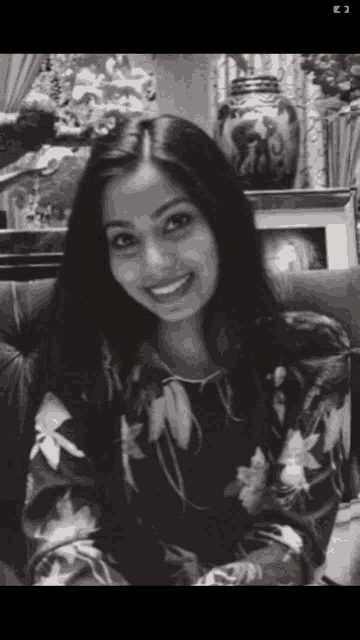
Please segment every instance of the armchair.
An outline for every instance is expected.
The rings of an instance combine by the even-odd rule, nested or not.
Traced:
[[[54,285],[54,278],[48,279],[21,281],[0,281],[0,410],[3,448],[0,449],[0,469],[5,470],[10,482],[0,485],[0,556],[20,571],[22,552],[21,531],[1,529],[1,519],[16,523],[19,516],[15,511],[16,499],[21,490],[18,484],[19,468],[17,462],[8,458],[8,451],[14,451],[24,398],[27,391],[27,382],[22,365],[26,356],[25,347],[29,350],[40,336],[47,319],[47,307]],[[348,330],[353,346],[360,347],[360,266],[346,271],[306,272],[301,274],[277,276],[273,283],[276,294],[290,310],[310,309],[331,315],[341,321]],[[345,492],[344,503],[339,511],[338,518],[328,550],[328,564],[326,575],[337,583],[344,585],[360,585],[360,498],[360,431],[355,427],[359,424],[360,412],[360,358],[354,358],[352,366],[352,434],[351,459],[344,471]]]

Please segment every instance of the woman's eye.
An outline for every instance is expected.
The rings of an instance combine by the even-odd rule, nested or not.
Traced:
[[[135,244],[135,238],[130,234],[126,234],[124,233],[119,235],[112,239],[111,243],[114,248],[119,249],[128,249],[132,248]]]
[[[186,213],[179,213],[172,216],[167,222],[165,226],[165,231],[169,233],[175,231],[180,230],[188,226],[192,222],[193,218],[192,214]]]

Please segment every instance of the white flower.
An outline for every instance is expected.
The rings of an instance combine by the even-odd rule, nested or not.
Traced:
[[[77,538],[87,537],[98,530],[96,520],[87,505],[75,512],[70,497],[70,491],[68,491],[63,498],[59,500],[56,506],[57,512],[57,518],[50,520],[45,526],[40,526],[34,534],[33,538],[43,541],[44,545],[47,549],[59,544],[71,541]]]
[[[319,469],[321,466],[310,452],[317,442],[320,436],[319,434],[312,435],[304,439],[300,431],[289,430],[287,441],[283,452],[279,459],[279,463],[285,467],[281,474],[281,480],[283,483],[299,490],[303,489],[308,490],[309,486],[305,478],[304,469],[307,468],[311,470]]]
[[[82,458],[86,455],[81,451],[71,442],[56,431],[66,420],[71,419],[71,415],[58,399],[54,395],[49,393],[45,397],[42,405],[36,417],[36,421],[35,430],[38,432],[36,436],[36,441],[30,453],[30,460],[33,460],[39,451],[43,453],[49,464],[52,468],[56,470],[59,464],[61,447],[74,456]]]
[[[227,496],[237,495],[248,512],[252,513],[257,506],[261,499],[266,485],[268,474],[269,465],[260,447],[257,447],[255,453],[251,459],[251,467],[240,466],[237,470],[237,479],[226,487],[224,495]]]

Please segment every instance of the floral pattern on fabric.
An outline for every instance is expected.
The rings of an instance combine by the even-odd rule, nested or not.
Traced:
[[[349,349],[347,337],[338,323],[328,318],[310,313],[286,314],[288,325],[318,337],[324,346],[325,355],[278,366],[264,377],[263,385],[269,405],[270,437],[268,443],[245,441],[241,436],[244,420],[235,415],[234,394],[225,371],[204,380],[187,380],[171,374],[152,350],[143,350],[128,380],[122,383],[117,369],[113,370],[109,346],[104,352],[104,365],[111,401],[116,390],[124,394],[124,407],[114,432],[113,447],[120,452],[121,469],[116,469],[119,483],[123,481],[129,506],[138,510],[138,520],[155,518],[155,513],[166,514],[166,525],[182,532],[184,543],[180,544],[158,531],[159,523],[151,525],[163,550],[163,563],[169,567],[168,584],[201,586],[298,585],[304,580],[303,567],[311,574],[323,563],[325,547],[321,537],[324,523],[333,521],[342,493],[341,467],[350,450]],[[34,444],[31,451],[23,527],[32,549],[29,560],[29,572],[33,586],[111,585],[128,586],[120,562],[97,545],[97,536],[102,533],[102,504],[80,495],[77,488],[95,488],[96,469],[86,447],[86,426],[82,435],[70,412],[55,395],[47,393],[36,418]],[[207,545],[200,540],[192,549],[191,534],[194,524],[214,541],[217,527],[224,526],[219,535],[219,544],[229,545],[224,539],[240,527],[242,520],[252,524],[238,539],[230,563],[215,559],[227,556],[222,548],[210,558],[200,559],[198,555]],[[215,404],[205,421],[201,403]],[[180,497],[183,507],[178,520],[177,510],[170,511]],[[192,496],[204,495],[205,507],[199,507]],[[191,514],[187,533],[185,513]],[[333,349],[331,356],[326,353],[327,344]]]
[[[82,578],[87,574],[91,576],[91,580],[100,586],[110,586],[113,584],[108,567],[102,559],[102,556],[99,550],[95,548],[92,540],[81,540],[61,547],[47,556],[46,561],[38,564],[36,572],[35,582],[35,586],[69,586],[74,579],[79,577],[79,572]]]
[[[305,477],[305,469],[314,470],[320,469],[321,465],[317,462],[315,458],[311,453],[321,434],[315,434],[303,439],[300,431],[294,431],[290,430],[288,436],[284,451],[279,460],[279,464],[285,465],[280,477],[282,483],[296,490],[309,490],[309,485]]]
[[[130,427],[127,422],[126,417],[122,415],[121,422],[121,433],[122,457],[125,483],[128,487],[128,492],[132,489],[138,491],[131,469],[130,463],[130,459],[143,459],[144,455],[135,441],[143,428],[143,424],[135,424]],[[131,495],[129,492],[129,498]]]
[[[47,394],[44,399],[43,405],[37,415],[35,429],[37,433],[36,440],[30,454],[30,460],[34,459],[39,451],[44,455],[48,463],[53,469],[57,469],[60,459],[60,454],[61,448],[65,449],[72,455],[81,458],[86,455],[76,447],[72,442],[68,440],[58,432],[58,428],[67,420],[72,417],[69,413],[53,394]]]
[[[239,562],[214,569],[198,580],[193,586],[246,586],[257,581],[261,581],[263,577],[263,572],[261,566],[248,562]]]
[[[245,467],[238,467],[237,472],[237,479],[225,489],[224,493],[225,497],[236,495],[249,513],[254,512],[261,498],[267,483],[269,465],[260,447],[257,447],[256,451],[251,460],[251,465],[249,468]]]
[[[212,569],[196,581],[193,586],[299,586],[299,566],[296,560],[296,554],[293,554],[283,545],[270,542],[267,547],[259,552],[252,554],[248,559],[243,561],[230,563],[226,565]]]

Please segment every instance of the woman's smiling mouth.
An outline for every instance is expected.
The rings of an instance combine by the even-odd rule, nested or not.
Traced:
[[[168,303],[177,300],[185,295],[191,287],[195,277],[193,271],[185,276],[171,281],[164,286],[156,287],[151,287],[145,288],[146,292],[150,294],[153,299],[157,302],[164,303]]]

